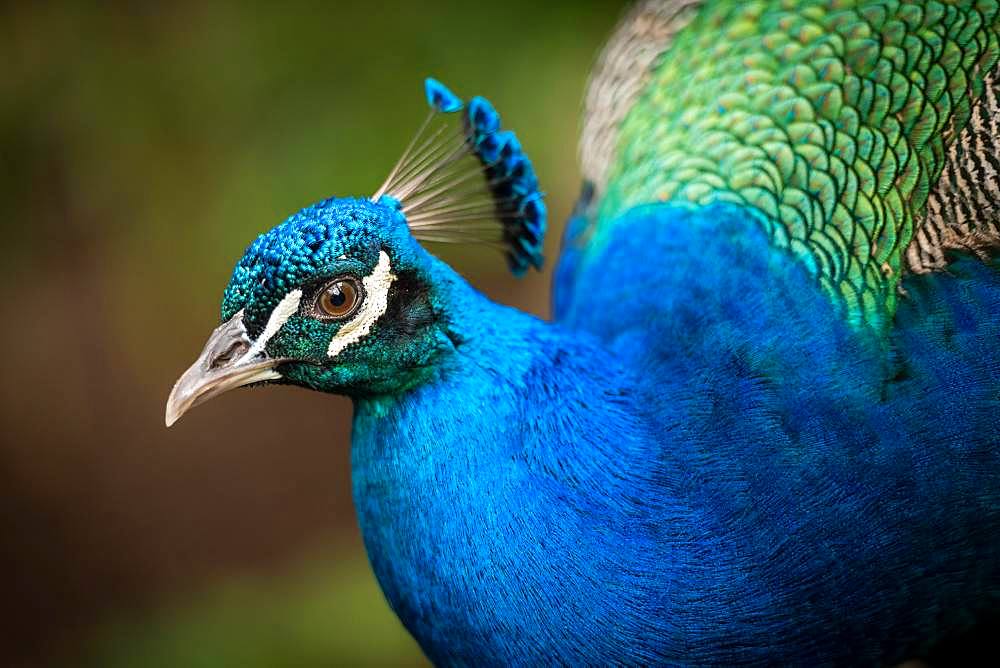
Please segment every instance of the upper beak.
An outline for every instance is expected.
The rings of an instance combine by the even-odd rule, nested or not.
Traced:
[[[262,351],[255,351],[243,324],[243,312],[241,311],[214,330],[197,360],[181,376],[174,385],[166,404],[165,421],[168,428],[191,408],[231,389],[262,381],[282,378],[274,367],[287,360],[270,358]]]

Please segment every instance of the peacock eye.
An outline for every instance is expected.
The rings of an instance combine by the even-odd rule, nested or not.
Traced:
[[[362,300],[362,291],[356,280],[352,278],[338,278],[325,286],[319,294],[316,303],[318,314],[325,317],[336,319],[343,319],[351,315],[356,311]]]

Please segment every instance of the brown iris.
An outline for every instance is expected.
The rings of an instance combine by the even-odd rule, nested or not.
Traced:
[[[338,278],[325,286],[318,296],[316,304],[320,315],[331,318],[342,319],[354,313],[361,301],[361,290],[356,280],[352,278]]]

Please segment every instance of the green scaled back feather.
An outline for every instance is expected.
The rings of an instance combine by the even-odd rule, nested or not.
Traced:
[[[590,243],[599,243],[618,216],[633,206],[657,201],[686,202],[696,205],[717,201],[738,202],[756,211],[776,247],[787,249],[804,263],[853,324],[883,328],[894,313],[905,252],[925,212],[929,192],[941,174],[949,145],[968,123],[971,107],[983,92],[983,80],[998,65],[998,3],[993,0],[947,3],[890,1],[874,2],[706,2],[662,53],[619,128],[614,158],[598,188],[603,196],[595,215],[601,223]]]

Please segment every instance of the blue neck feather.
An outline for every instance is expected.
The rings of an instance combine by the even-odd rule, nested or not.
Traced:
[[[860,664],[903,659],[878,653],[882,635],[908,636],[914,648],[962,625],[932,613],[943,605],[958,611],[990,590],[1000,603],[1000,584],[987,580],[1000,558],[994,538],[1000,508],[999,459],[995,446],[997,374],[974,344],[1000,335],[995,318],[970,318],[964,311],[1000,309],[1000,284],[994,271],[960,261],[956,277],[915,277],[908,288],[921,296],[896,316],[915,323],[886,347],[846,325],[799,265],[771,249],[756,220],[733,206],[692,209],[658,206],[634,211],[616,223],[615,239],[594,256],[574,257],[557,278],[560,321],[551,324],[488,301],[435,259],[429,272],[454,320],[451,339],[456,346],[436,379],[401,396],[356,399],[352,456],[355,503],[373,567],[393,608],[435,662],[476,664],[647,662],[805,661],[817,655]],[[939,401],[944,390],[969,392],[969,402]],[[800,634],[808,624],[823,624],[828,634]],[[899,595],[871,598],[872,586]]]

